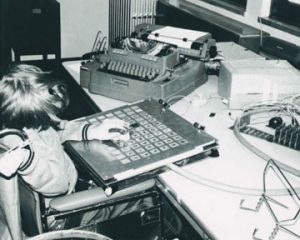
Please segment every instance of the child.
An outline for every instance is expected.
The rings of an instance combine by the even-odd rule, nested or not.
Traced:
[[[71,193],[74,189],[77,179],[77,172],[73,163],[63,149],[61,144],[67,140],[82,140],[82,138],[105,140],[112,139],[124,138],[120,132],[110,132],[110,129],[121,129],[125,131],[129,128],[129,124],[119,119],[110,119],[105,121],[101,124],[91,126],[80,123],[64,121],[60,120],[57,116],[66,108],[69,102],[66,86],[60,81],[51,79],[49,72],[44,72],[37,67],[23,64],[14,67],[4,76],[0,83],[0,113],[1,129],[18,129],[24,131],[32,143],[34,151],[34,161],[27,165],[27,169],[22,169],[19,173],[28,184],[36,191],[41,193],[46,196],[56,196],[60,194]]]
[[[60,81],[52,79],[49,72],[43,72],[40,68],[29,65],[22,64],[13,67],[3,78],[0,82],[0,117],[1,129],[16,129],[21,130],[27,135],[34,153],[33,159],[28,158],[28,150],[20,148],[15,152],[14,164],[8,163],[7,159],[7,155],[0,159],[0,173],[9,176],[13,174],[14,170],[18,169],[18,173],[23,179],[28,184],[36,191],[42,194],[46,197],[52,197],[70,193],[74,191],[78,176],[74,164],[67,154],[63,150],[62,143],[67,140],[84,140],[89,139],[124,141],[129,141],[129,124],[119,119],[106,119],[100,124],[89,125],[84,123],[64,121],[56,117],[68,106],[69,100],[67,92],[66,85]],[[14,144],[4,142],[10,149],[14,147]],[[113,208],[108,209],[110,215]],[[126,209],[125,205],[120,209]]]

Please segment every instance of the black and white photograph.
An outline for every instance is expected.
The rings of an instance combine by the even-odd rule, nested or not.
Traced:
[[[300,240],[300,0],[0,0],[0,240],[53,240],[57,239],[114,240]]]

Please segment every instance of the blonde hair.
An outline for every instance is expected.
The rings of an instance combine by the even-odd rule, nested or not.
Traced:
[[[42,130],[47,129],[51,126],[57,128],[58,124],[50,115],[57,115],[63,111],[67,106],[69,102],[69,98],[66,86],[62,81],[52,78],[50,72],[44,72],[39,68],[35,66],[23,64],[19,64],[11,68],[6,75],[5,74],[0,82],[0,114],[1,128],[11,128],[20,129],[27,128],[40,129]]]

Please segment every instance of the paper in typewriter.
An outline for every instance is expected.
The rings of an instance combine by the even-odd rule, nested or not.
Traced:
[[[167,26],[160,29],[154,31],[149,34],[148,38],[154,40],[166,43],[175,45],[179,47],[186,48],[191,48],[191,46],[196,40],[207,36],[208,34],[207,32],[197,31],[179,28]]]

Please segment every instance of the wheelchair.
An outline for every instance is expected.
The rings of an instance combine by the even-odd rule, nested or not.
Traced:
[[[57,197],[51,200],[47,208],[45,204],[45,200],[42,195],[36,192],[28,185],[24,182],[19,174],[16,173],[10,178],[0,175],[0,211],[4,217],[4,222],[10,234],[10,239],[17,240],[28,239],[32,240],[69,239],[91,239],[108,240],[112,238],[97,233],[95,226],[80,226],[82,216],[86,212],[111,206],[142,198],[152,197],[154,204],[153,208],[160,209],[159,195],[155,185],[155,180],[151,179],[126,188],[118,191],[110,196],[107,196],[102,188],[96,187],[80,191],[67,195]],[[9,130],[0,133],[0,140],[8,136],[21,144],[27,139],[23,132],[16,130]],[[51,231],[48,225],[48,218],[57,220],[64,219],[64,229]],[[7,146],[0,144],[0,155],[8,150]],[[148,209],[139,209],[143,216]],[[155,236],[152,239],[160,239]]]

